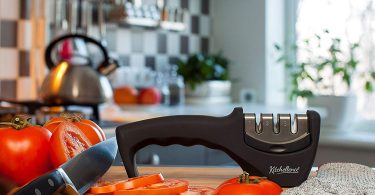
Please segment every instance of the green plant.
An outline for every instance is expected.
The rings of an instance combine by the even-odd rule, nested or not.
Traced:
[[[298,97],[312,97],[314,94],[339,95],[338,88],[342,89],[344,84],[345,92],[349,91],[353,80],[353,76],[358,72],[358,68],[359,61],[356,55],[356,50],[360,45],[357,43],[349,43],[344,47],[341,39],[334,37],[330,37],[330,31],[326,30],[321,34],[315,34],[311,39],[305,39],[302,43],[293,45],[290,50],[290,51],[301,55],[297,59],[292,57],[288,54],[286,49],[277,44],[274,45],[276,50],[282,53],[281,54],[277,61],[285,63],[285,67],[289,74],[291,83],[289,91],[289,99],[292,100]],[[366,78],[364,81],[364,87],[365,91],[369,92],[373,91],[372,82],[375,78],[375,73],[371,71],[370,77],[364,76],[361,78]],[[359,73],[363,75],[369,73]]]
[[[223,57],[221,53],[215,54],[206,54],[199,53],[190,55],[186,61],[179,60],[178,64],[178,68],[177,72],[184,78],[185,83],[195,90],[195,86],[205,81],[214,80],[229,80],[228,62],[229,63],[227,58]]]

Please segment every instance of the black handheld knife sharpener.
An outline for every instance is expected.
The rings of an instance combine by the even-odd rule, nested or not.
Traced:
[[[202,145],[214,149],[222,150],[232,158],[243,170],[248,172],[252,175],[264,176],[284,187],[291,187],[299,185],[306,180],[311,170],[315,156],[318,144],[320,131],[320,117],[318,113],[314,111],[307,111],[306,114],[296,114],[293,121],[290,114],[278,114],[276,124],[274,124],[273,114],[261,114],[259,124],[256,120],[256,114],[243,113],[242,108],[235,108],[232,113],[224,117],[218,117],[194,115],[183,115],[160,117],[127,124],[117,127],[116,134],[120,153],[128,176],[133,177],[139,176],[135,160],[135,153],[142,148],[148,145],[153,144],[164,146],[175,144],[180,144],[185,146]]]

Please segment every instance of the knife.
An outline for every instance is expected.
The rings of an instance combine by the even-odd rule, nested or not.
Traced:
[[[80,194],[84,193],[109,169],[113,162],[117,153],[117,148],[116,138],[111,138],[89,148],[65,163],[55,170],[39,177],[24,186],[14,193],[14,195],[50,195],[57,191],[62,186],[67,185],[71,186]]]

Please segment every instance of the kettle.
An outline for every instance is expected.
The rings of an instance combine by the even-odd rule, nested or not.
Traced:
[[[103,74],[108,74],[117,68],[117,64],[112,62],[105,47],[99,42],[94,39],[84,35],[78,34],[68,34],[57,38],[48,45],[45,51],[45,60],[47,67],[51,70],[45,78],[42,84],[40,92],[40,96],[43,101],[50,104],[54,104],[65,105],[69,104],[90,105],[94,105],[102,103],[112,98],[113,94],[112,87],[107,77]],[[86,43],[91,43],[97,46],[103,54],[103,60],[100,64],[97,69],[94,69],[90,59],[88,58],[82,63],[76,63],[72,60],[62,60],[56,64],[52,58],[52,52],[56,44],[68,39],[74,39],[72,38],[82,40]]]

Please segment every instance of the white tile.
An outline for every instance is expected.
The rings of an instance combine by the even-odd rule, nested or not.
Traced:
[[[36,84],[35,80],[29,77],[21,77],[17,79],[17,100],[33,100],[37,99],[37,93]]]
[[[156,31],[146,31],[144,32],[143,41],[143,49],[145,54],[148,55],[155,55],[157,52],[157,33],[154,32]]]
[[[19,49],[30,50],[32,46],[32,28],[31,21],[27,20],[19,20],[18,23],[18,30],[17,34],[18,40],[18,47]]]
[[[131,31],[131,49],[132,53],[142,53],[143,51],[143,43],[144,41],[143,36],[143,32],[144,31],[137,29]]]
[[[157,55],[156,58],[156,70],[162,70],[162,68],[169,65],[168,61],[168,57],[165,55]]]
[[[195,53],[200,52],[200,40],[198,36],[194,35],[193,35],[189,37],[189,54],[191,54]]]
[[[117,47],[117,52],[120,54],[125,54],[129,55],[131,52],[131,34],[129,30],[121,28],[117,30],[117,43],[116,49]]]
[[[185,30],[181,32],[183,33],[181,34],[192,34],[190,33],[191,31],[191,15],[187,10],[184,15],[184,20],[183,18],[185,25]]]
[[[178,33],[172,32],[167,35],[167,54],[172,55],[178,55],[180,52],[180,37]]]
[[[18,19],[20,14],[19,13],[20,8],[19,3],[21,1],[17,0],[0,0],[0,18],[3,19],[10,19],[14,20]]]
[[[141,69],[145,67],[145,59],[144,55],[140,54],[132,54],[130,57],[130,66],[132,66],[132,67]]]
[[[15,49],[0,49],[0,60],[1,58],[0,67],[0,79],[16,79],[18,76],[19,64],[19,60],[18,51]]]
[[[201,0],[189,0],[189,12],[192,14],[196,14],[194,15],[201,14]]]
[[[206,36],[210,36],[211,34],[211,20],[209,16],[202,15],[201,17],[200,15],[200,31],[201,35]]]
[[[167,6],[170,8],[179,8],[180,6],[180,0],[170,0],[168,1],[167,2]]]

